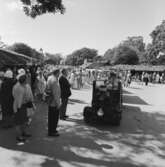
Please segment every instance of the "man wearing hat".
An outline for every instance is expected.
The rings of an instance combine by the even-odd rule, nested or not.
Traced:
[[[18,69],[18,74],[16,78],[18,80],[20,76],[25,75],[26,75],[26,73],[24,69],[22,68],[20,69]]]

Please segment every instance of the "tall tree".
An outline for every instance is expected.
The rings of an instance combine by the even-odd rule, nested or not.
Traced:
[[[145,52],[145,44],[142,36],[131,36],[133,37],[128,37],[127,39],[122,42],[117,46],[111,49],[109,49],[105,52],[104,57],[107,60],[112,64],[115,63],[116,60],[115,55],[116,57],[119,53],[119,51],[122,52],[128,51],[129,55],[131,50],[132,54],[134,52],[136,52],[136,56],[138,56],[139,63],[140,62],[144,62],[146,61]],[[130,57],[131,59],[133,58],[131,57]],[[137,63],[136,61],[135,63]]]
[[[14,43],[13,45],[6,47],[8,49],[12,51],[14,51],[18,53],[23,54],[25,55],[39,60],[43,60],[43,55],[37,51],[26,44],[22,43]]]
[[[137,56],[138,56],[140,64],[141,63],[146,62],[145,55],[144,56],[145,50],[145,44],[142,36],[131,36],[133,37],[129,37],[121,43],[121,44],[134,50],[135,51],[136,51]]]
[[[100,62],[105,60],[103,56],[99,55],[97,57],[96,55],[93,59],[94,62]]]
[[[63,4],[62,5],[62,0],[19,0],[21,1],[23,5],[23,9],[26,15],[31,17],[34,18],[37,16],[48,13],[52,13],[54,14],[58,12],[61,12],[59,13],[64,14],[65,8]]]
[[[138,56],[135,50],[127,46],[121,45],[119,45],[119,46],[115,48],[114,56],[112,60],[112,64],[125,64],[134,65],[138,64],[139,60]]]
[[[135,51],[140,52],[144,52],[145,50],[145,44],[142,36],[131,36],[133,37],[128,37],[127,39],[122,42],[122,44],[133,48]]]
[[[105,52],[104,56],[104,60],[105,59],[111,63],[114,56],[115,50],[115,48],[111,49],[109,49]]]
[[[31,47],[26,44],[22,43],[15,43],[12,45],[7,47],[7,49],[14,51],[18,53],[23,54],[27,56],[32,57],[33,56],[33,52]]]
[[[47,60],[45,60],[45,63],[49,64],[58,65],[59,65],[62,59],[62,55],[59,53],[56,54],[46,53]]]
[[[83,64],[85,59],[90,60],[94,61],[93,60],[95,56],[96,57],[98,53],[98,51],[94,49],[87,48],[83,48],[78,50],[77,50],[72,53],[73,54],[68,55],[65,62],[67,63],[65,64],[71,65],[78,66],[76,65],[81,65]]]
[[[164,64],[165,62],[165,20],[163,20],[161,24],[156,27],[151,33],[150,35],[152,39],[152,43],[147,46],[146,54],[151,65],[152,64]],[[162,54],[160,56],[160,53],[164,53]]]

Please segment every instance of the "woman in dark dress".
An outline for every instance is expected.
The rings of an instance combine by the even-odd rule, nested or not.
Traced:
[[[12,126],[13,125],[13,121],[12,120],[14,112],[13,111],[13,104],[14,98],[13,100],[12,90],[15,83],[14,78],[13,80],[13,75],[12,71],[9,70],[8,69],[4,75],[4,79],[1,86],[1,93],[0,91],[1,98],[2,114],[3,126],[4,128],[8,128]]]

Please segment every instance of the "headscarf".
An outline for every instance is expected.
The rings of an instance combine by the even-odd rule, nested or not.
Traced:
[[[20,77],[24,75],[26,75],[26,73],[24,69],[23,68],[18,70],[18,74],[16,78],[17,78],[18,81]]]
[[[4,77],[9,78],[13,78],[13,72],[11,70],[7,70],[4,75]]]

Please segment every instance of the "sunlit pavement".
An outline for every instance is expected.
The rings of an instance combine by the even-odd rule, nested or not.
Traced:
[[[0,167],[165,167],[165,101],[164,103],[165,95],[165,85],[152,85],[146,86],[134,83],[130,87],[124,90],[124,101],[122,121],[120,127],[101,126],[97,127],[88,126],[84,123],[82,114],[84,106],[89,105],[91,101],[91,97],[92,93],[91,89],[74,90],[69,102],[67,114],[70,116],[68,120],[59,122],[59,127],[60,137],[56,138],[47,137],[47,107],[44,103],[37,105],[37,110],[33,119],[30,129],[33,135],[24,145],[17,145],[15,139],[15,130],[13,129],[5,130],[1,129],[0,136]]]

